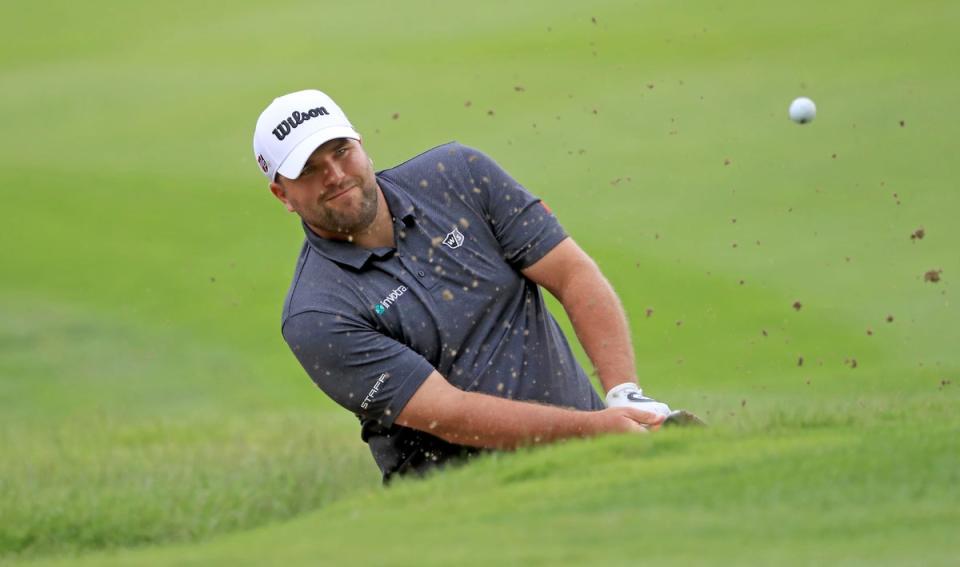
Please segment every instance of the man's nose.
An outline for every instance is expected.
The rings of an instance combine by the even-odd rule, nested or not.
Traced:
[[[344,176],[343,170],[338,163],[333,162],[326,165],[324,169],[324,181],[325,185],[338,185]]]

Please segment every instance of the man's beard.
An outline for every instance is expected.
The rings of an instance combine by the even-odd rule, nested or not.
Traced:
[[[361,193],[361,201],[358,207],[346,211],[322,207],[316,213],[315,218],[310,220],[310,224],[326,231],[349,235],[355,235],[370,227],[377,215],[378,210],[377,185],[372,183],[365,186],[362,182],[358,187]]]

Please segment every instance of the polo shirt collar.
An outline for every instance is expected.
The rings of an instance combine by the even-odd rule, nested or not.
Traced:
[[[303,221],[302,226],[309,243],[317,252],[335,262],[351,266],[356,269],[362,268],[373,255],[381,258],[390,254],[395,248],[366,249],[348,242],[322,238],[311,230]],[[412,202],[405,192],[395,184],[383,177],[377,175],[377,180],[386,200],[392,216],[403,221],[406,226],[412,226],[416,220],[415,208]]]
[[[383,192],[393,218],[402,220],[406,226],[410,227],[414,224],[416,217],[416,209],[411,199],[403,189],[387,178],[377,175],[377,181]]]

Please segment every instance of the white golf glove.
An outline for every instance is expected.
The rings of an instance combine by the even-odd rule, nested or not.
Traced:
[[[642,390],[636,383],[628,382],[616,386],[609,391],[606,396],[606,401],[607,407],[629,407],[667,417],[672,413],[668,405],[644,396]]]

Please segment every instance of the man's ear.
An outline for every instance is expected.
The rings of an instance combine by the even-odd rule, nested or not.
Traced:
[[[276,198],[281,201],[289,212],[294,212],[293,208],[287,197],[285,188],[280,184],[276,182],[271,182],[269,185],[271,191]]]

